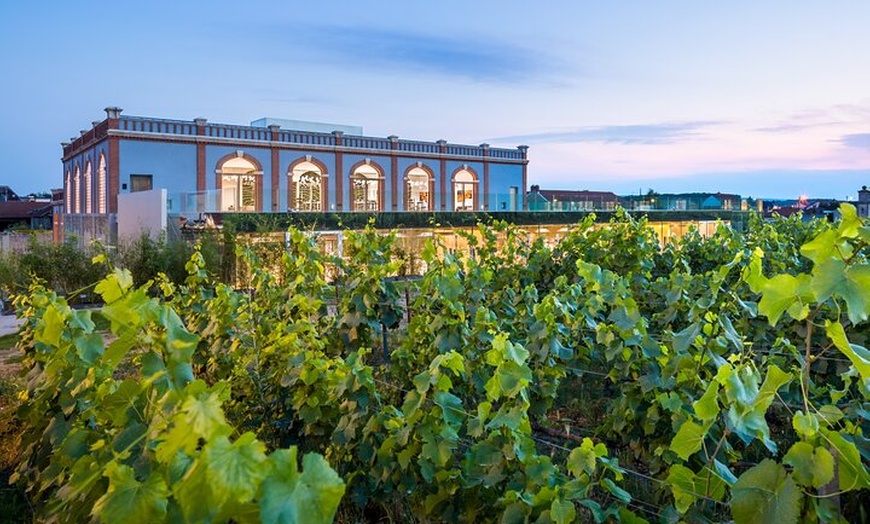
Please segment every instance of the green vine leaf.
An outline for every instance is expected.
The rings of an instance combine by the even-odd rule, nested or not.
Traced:
[[[268,469],[264,466],[266,461],[265,446],[257,440],[253,433],[249,432],[239,437],[236,441],[231,443],[226,436],[216,436],[204,450],[203,457],[208,469],[208,476],[213,492],[218,499],[241,503],[251,501],[257,493],[257,488],[268,473]]]
[[[849,318],[852,323],[856,324],[867,319],[870,314],[870,264],[862,263],[847,266],[844,261],[832,257],[818,263],[813,269],[811,287],[818,301],[822,302],[833,296],[840,297],[845,301]]]
[[[110,275],[96,285],[95,290],[98,294],[102,296],[106,304],[111,304],[123,296],[133,285],[133,280],[132,275],[128,269],[115,269]]]
[[[797,276],[782,274],[767,280],[761,288],[762,292],[762,298],[758,305],[759,313],[767,317],[771,326],[775,325],[783,313],[787,312],[794,320],[802,320],[806,318],[809,312],[809,305],[816,299],[810,284],[816,280],[811,279],[809,275],[803,274]]]
[[[550,507],[550,514],[552,521],[556,524],[568,524],[573,523],[576,517],[576,510],[574,505],[571,501],[567,501],[559,499],[554,499]]]
[[[732,488],[731,511],[735,524],[790,524],[798,522],[802,494],[791,476],[787,474],[783,467],[770,459],[766,459],[742,474]]]
[[[870,383],[870,351],[863,347],[853,344],[849,342],[844,329],[840,322],[834,322],[826,321],[826,332],[828,337],[841,352],[846,355],[855,367],[863,380]]]
[[[703,441],[709,429],[709,425],[703,426],[697,424],[691,420],[688,420],[683,423],[671,442],[670,449],[673,451],[684,461],[702,448]]]
[[[719,383],[715,381],[711,381],[702,397],[693,403],[693,407],[696,417],[703,422],[712,421],[719,415],[720,410],[718,401]]]
[[[816,448],[805,442],[796,442],[783,459],[783,463],[793,467],[793,477],[800,485],[818,488],[826,484],[832,480],[834,475],[834,459],[830,452],[821,446]]]
[[[165,482],[158,474],[153,473],[143,482],[138,482],[131,467],[112,462],[106,467],[105,475],[109,480],[109,486],[105,494],[96,501],[91,514],[104,522],[122,522],[134,524],[148,524],[162,521],[166,517],[169,492]]]
[[[303,457],[303,472],[299,473],[297,465],[297,451],[295,447],[286,450],[279,450],[272,453],[269,457],[271,473],[263,482],[260,500],[261,519],[264,524],[328,524],[332,522],[345,489],[344,483],[319,454],[308,454]]]
[[[864,465],[860,454],[855,444],[847,440],[838,432],[825,429],[820,430],[831,445],[831,449],[835,451],[838,475],[838,489],[842,491],[850,491],[870,488],[870,474]]]

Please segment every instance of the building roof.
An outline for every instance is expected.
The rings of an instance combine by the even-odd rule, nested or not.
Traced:
[[[251,127],[259,127],[266,128],[272,125],[278,125],[281,129],[288,130],[302,131],[320,133],[330,133],[334,131],[339,131],[349,135],[363,135],[363,127],[359,126],[307,121],[286,119],[270,117],[264,117],[251,122]]]
[[[42,216],[47,208],[49,214],[51,213],[52,205],[45,202],[29,201],[22,201],[8,201],[0,202],[0,219],[21,219],[30,218],[36,216]]]
[[[720,199],[713,195],[708,196],[701,204],[701,208],[717,208],[721,206],[721,202]]]

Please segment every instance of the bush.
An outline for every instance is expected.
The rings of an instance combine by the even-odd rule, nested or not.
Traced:
[[[118,267],[129,269],[133,276],[135,285],[139,286],[156,277],[160,273],[165,273],[171,281],[182,284],[187,275],[186,264],[192,255],[194,250],[193,243],[185,240],[175,240],[167,241],[163,233],[155,239],[144,232],[138,238],[119,247],[116,256],[113,261]],[[197,239],[201,246],[201,251],[206,263],[206,270],[213,276],[218,278],[221,274],[222,252],[221,245],[215,235],[205,234]]]
[[[100,280],[105,270],[92,264],[91,260],[97,251],[94,247],[82,248],[73,240],[57,244],[39,242],[34,236],[29,243],[28,250],[18,258],[19,272],[12,284],[13,289],[23,290],[34,277],[44,280],[48,287],[62,295],[69,295],[83,289],[81,296],[70,297],[70,301],[90,300],[89,292],[85,289]]]
[[[99,281],[106,269],[92,263],[93,256],[108,251],[103,247],[96,244],[85,248],[74,240],[58,244],[43,242],[34,237],[29,240],[25,253],[0,252],[0,311],[10,308],[9,299],[10,295],[24,292],[35,278],[45,281],[47,287],[61,295],[77,294],[67,299],[73,304],[93,301],[91,285]],[[117,250],[107,253],[110,264],[131,270],[135,284],[139,286],[156,277],[158,273],[165,273],[172,282],[182,283],[187,275],[185,265],[195,250],[193,239],[167,241],[163,235],[154,239],[143,233],[140,237],[119,246]],[[227,273],[224,267],[224,244],[218,235],[204,234],[195,239],[200,243],[206,269],[212,277],[221,280]]]

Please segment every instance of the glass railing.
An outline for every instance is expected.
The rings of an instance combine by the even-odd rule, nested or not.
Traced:
[[[168,195],[167,209],[169,214],[189,216],[204,213],[214,213],[221,212],[220,205],[220,190],[209,190],[207,191],[173,193]]]
[[[406,213],[476,212],[481,213],[525,212],[538,213],[586,213],[591,212],[602,213],[613,212],[623,205],[627,211],[654,214],[690,214],[717,213],[735,211],[740,209],[659,209],[652,206],[638,205],[632,202],[604,201],[572,202],[541,202],[531,198],[524,204],[520,194],[514,192],[479,194],[459,199],[421,198],[417,195],[410,202],[400,194],[395,202],[390,195],[385,196],[381,206],[374,202],[348,206],[340,209],[333,202],[324,209],[312,209],[311,206],[287,207],[282,193],[282,202],[276,211],[269,205],[263,206],[262,213],[308,213]],[[170,214],[190,216],[205,213],[231,213],[235,210],[221,208],[221,190],[208,190],[206,191],[171,193],[168,198],[168,209]]]

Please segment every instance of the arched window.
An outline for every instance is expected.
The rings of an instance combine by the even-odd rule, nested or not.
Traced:
[[[257,210],[259,179],[262,174],[255,164],[242,155],[238,155],[225,160],[219,167],[218,172],[220,196],[220,210],[227,211],[253,212]]]
[[[65,213],[72,213],[72,186],[71,173],[69,169],[67,169],[65,177],[64,191],[65,209]]]
[[[72,213],[80,213],[81,207],[81,182],[80,184],[81,176],[80,169],[78,165],[75,168],[72,187]]]
[[[383,187],[381,173],[374,163],[367,162],[361,164],[353,169],[351,176],[352,203],[352,211],[362,211],[377,212],[381,210],[381,204]]]
[[[302,161],[294,166],[289,174],[290,180],[290,208],[296,211],[323,211],[324,206],[323,181],[324,171],[317,165],[310,161]]]
[[[454,211],[471,211],[475,210],[475,203],[478,197],[476,189],[477,183],[476,176],[468,168],[463,168],[455,173],[453,179],[454,193]]]
[[[84,201],[85,199],[84,210],[85,213],[93,213],[92,179],[92,167],[89,159],[86,164],[84,175]]]
[[[407,211],[427,211],[431,209],[431,201],[432,195],[430,189],[430,174],[419,165],[407,171],[406,178],[406,199],[407,203],[406,208]]]
[[[101,213],[107,213],[107,175],[105,154],[101,152],[99,159],[97,175],[97,201],[96,212]]]

